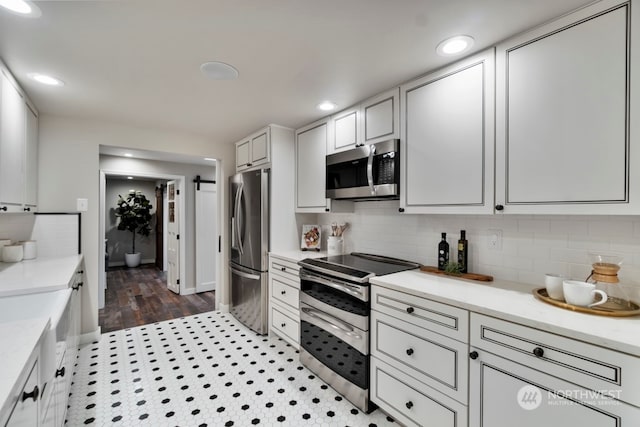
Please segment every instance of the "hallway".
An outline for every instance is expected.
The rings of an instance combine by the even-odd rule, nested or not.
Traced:
[[[99,323],[102,333],[109,332],[211,311],[215,309],[215,291],[182,296],[176,294],[168,290],[166,284],[166,274],[151,263],[137,268],[117,267],[110,268],[107,272],[107,288],[105,294],[105,308],[99,310]]]

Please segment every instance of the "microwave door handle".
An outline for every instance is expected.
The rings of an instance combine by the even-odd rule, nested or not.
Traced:
[[[332,316],[309,307],[302,307],[301,310],[306,314],[310,316],[319,320],[326,325],[332,328],[340,331],[344,333],[349,336],[359,339],[362,337],[355,332],[354,328],[348,324]]]
[[[367,164],[367,174],[368,184],[371,191],[371,195],[376,195],[376,190],[373,179],[373,161],[376,149],[375,150],[375,145],[369,145],[369,152]]]

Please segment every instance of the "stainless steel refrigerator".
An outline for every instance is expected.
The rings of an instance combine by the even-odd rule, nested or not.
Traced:
[[[267,272],[268,268],[269,234],[269,169],[263,169],[236,174],[230,178],[230,226],[231,246],[230,250],[231,312],[233,316],[248,327],[260,334],[267,334],[268,286]]]

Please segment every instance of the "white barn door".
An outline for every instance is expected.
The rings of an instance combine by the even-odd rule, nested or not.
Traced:
[[[196,292],[216,290],[217,257],[216,253],[218,244],[217,219],[217,188],[215,183],[201,183],[195,183],[195,224],[196,228],[195,232],[196,244]]]

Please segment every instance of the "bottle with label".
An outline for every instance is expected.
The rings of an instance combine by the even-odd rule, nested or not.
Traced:
[[[468,246],[468,242],[466,239],[466,230],[461,230],[460,234],[460,238],[458,241],[458,263],[460,267],[460,273],[467,273],[467,266]]]
[[[438,270],[444,270],[446,265],[449,261],[449,245],[446,239],[446,233],[441,233],[442,239],[438,246]]]

